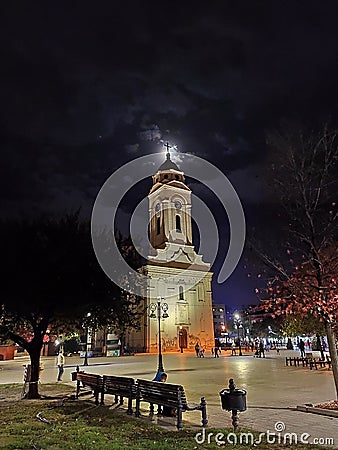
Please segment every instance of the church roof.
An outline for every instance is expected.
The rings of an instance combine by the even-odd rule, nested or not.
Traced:
[[[180,171],[179,167],[170,159],[170,154],[168,151],[166,154],[166,160],[158,169],[158,171],[164,171],[172,169],[178,171]]]

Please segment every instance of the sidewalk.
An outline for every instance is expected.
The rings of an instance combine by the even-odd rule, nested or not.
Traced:
[[[189,402],[199,402],[201,396],[206,397],[209,422],[209,427],[216,428],[232,427],[230,413],[222,410],[219,393],[224,387],[228,387],[229,378],[233,378],[237,387],[246,389],[248,410],[240,414],[239,427],[247,427],[262,432],[269,430],[273,432],[276,422],[283,422],[286,432],[310,433],[312,437],[333,437],[338,448],[338,419],[293,410],[297,405],[314,404],[335,399],[335,393],[332,372],[325,369],[313,370],[301,367],[285,367],[285,357],[299,356],[299,352],[283,350],[278,357],[275,351],[266,352],[266,358],[254,358],[251,352],[241,357],[222,352],[221,358],[213,358],[208,351],[204,358],[198,358],[190,353],[179,354],[165,353],[163,359],[165,370],[168,374],[168,382],[183,385]],[[70,380],[70,375],[78,363],[81,370],[91,373],[125,376],[130,376],[134,378],[152,379],[155,374],[158,362],[157,355],[149,354],[112,358],[95,358],[89,360],[89,366],[83,366],[83,359],[72,357],[66,358],[66,370],[63,378],[66,383],[75,386]],[[0,383],[22,382],[22,365],[28,361],[21,360],[13,362],[6,361],[0,374]],[[54,358],[43,358],[45,366],[41,379],[42,383],[55,382],[57,373]],[[184,424],[200,429],[201,413],[192,411],[183,414]],[[156,419],[160,425],[175,429],[175,420],[171,418]]]

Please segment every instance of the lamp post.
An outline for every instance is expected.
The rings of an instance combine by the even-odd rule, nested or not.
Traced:
[[[242,356],[242,352],[241,345],[240,335],[239,328],[243,326],[242,323],[241,319],[239,315],[240,314],[235,314],[234,317],[234,323],[237,329],[238,338],[239,352],[239,356]]]
[[[161,333],[161,318],[165,319],[169,317],[167,313],[168,309],[168,303],[160,303],[163,299],[159,296],[156,303],[152,303],[149,305],[150,311],[149,318],[157,318],[158,322],[158,365],[157,372],[155,376],[154,381],[160,381],[161,375],[164,372],[162,356]]]
[[[89,328],[87,323],[86,330],[86,335],[85,350],[84,361],[83,366],[88,366],[88,338]],[[88,318],[92,315],[91,314],[89,311],[87,314],[87,318]]]

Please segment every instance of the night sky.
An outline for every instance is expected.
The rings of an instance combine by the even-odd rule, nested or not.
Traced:
[[[191,153],[206,159],[223,171],[239,193],[247,218],[248,229],[259,226],[259,218],[268,206],[264,190],[263,170],[268,150],[265,143],[267,130],[277,127],[284,118],[314,125],[337,118],[338,33],[337,29],[338,5],[337,1],[220,1],[208,2],[136,1],[95,2],[7,2],[3,4],[0,19],[1,49],[0,89],[1,101],[0,129],[1,133],[1,214],[2,218],[27,216],[35,217],[44,212],[57,215],[81,208],[82,217],[89,219],[96,195],[107,177],[120,166],[136,157],[161,151],[163,141],[168,141],[184,153]],[[249,278],[244,259],[231,278],[221,286],[214,286],[214,301],[234,306],[255,302],[255,273]],[[122,205],[126,214],[150,188],[150,179]],[[214,267],[215,273],[225,252],[221,251]],[[213,207],[217,216],[217,201]]]

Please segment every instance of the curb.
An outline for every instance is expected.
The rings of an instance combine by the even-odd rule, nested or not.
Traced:
[[[334,410],[319,408],[307,406],[303,406],[301,405],[296,407],[297,410],[303,412],[316,414],[331,417],[338,418],[338,411],[336,410]]]

